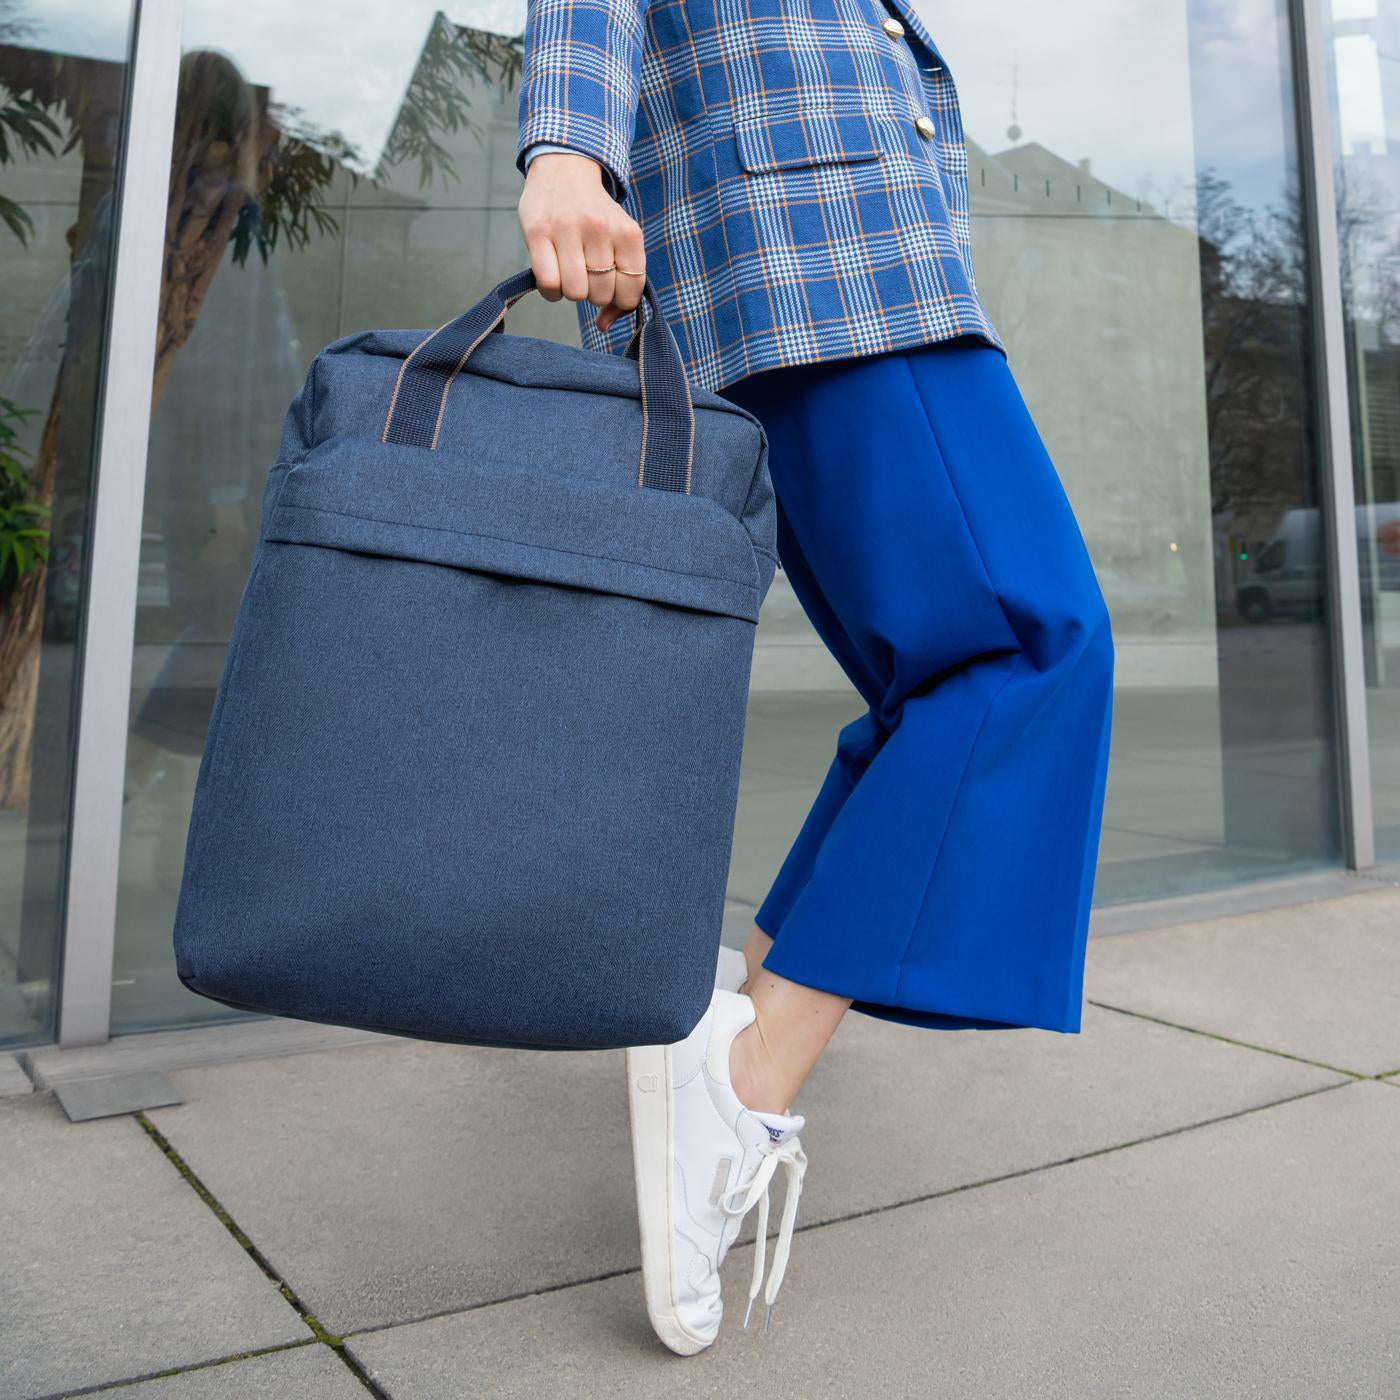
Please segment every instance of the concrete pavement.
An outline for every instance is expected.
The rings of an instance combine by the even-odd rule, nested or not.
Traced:
[[[1092,941],[1084,1035],[921,1032],[850,1018],[802,1098],[811,1166],[789,1273],[769,1337],[738,1327],[750,1256],[742,1244],[727,1264],[729,1323],[710,1353],[680,1362],[653,1342],[642,1310],[619,1055],[546,1056],[379,1039],[308,1053],[172,1070],[180,1105],[73,1125],[47,1092],[0,1099],[0,1400],[99,1392],[159,1400],[246,1397],[711,1396],[757,1381],[774,1397],[1397,1397],[1400,1383],[1400,889],[1363,882],[1346,898]]]

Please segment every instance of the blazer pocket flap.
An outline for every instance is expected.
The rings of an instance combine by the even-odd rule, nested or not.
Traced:
[[[741,164],[746,171],[758,172],[813,165],[851,163],[880,159],[883,153],[876,141],[870,113],[861,105],[844,112],[829,105],[817,105],[810,96],[802,100],[785,100],[782,95],[767,94],[761,106],[735,109],[735,135]]]

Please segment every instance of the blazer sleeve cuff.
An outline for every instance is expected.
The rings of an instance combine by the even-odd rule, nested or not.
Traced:
[[[516,167],[524,174],[528,163],[527,156],[535,145],[546,144],[589,156],[602,166],[605,182],[614,198],[621,201],[625,196],[630,179],[630,144],[610,125],[587,114],[537,108],[521,123],[517,148]]]
[[[521,150],[519,163],[522,171],[527,171],[530,163],[536,155],[548,153],[568,153],[584,155],[597,159],[591,152],[581,150],[575,146],[549,141],[535,141]],[[605,163],[602,167],[603,181],[610,194],[616,199],[622,199],[618,179]]]

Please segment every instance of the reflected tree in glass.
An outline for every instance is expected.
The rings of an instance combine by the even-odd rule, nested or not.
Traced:
[[[34,456],[21,467],[13,460],[6,473],[5,499],[11,511],[23,511],[32,528],[45,528],[56,495],[82,500],[89,466],[109,243],[111,174],[117,157],[111,111],[121,109],[124,66],[22,47],[29,27],[13,4],[0,9],[0,164],[39,157],[51,160],[78,149],[84,164],[77,215],[66,236],[71,256],[70,298],[63,356],[48,406],[6,403],[7,426],[14,428],[17,416],[44,415]],[[22,568],[11,568],[0,585],[0,807],[23,807],[29,800],[31,755],[47,567],[46,552],[31,535]],[[0,234],[27,243],[34,226],[27,211],[8,198],[0,206]],[[17,441],[11,438],[9,455],[16,457]]]
[[[338,174],[379,180],[400,163],[417,162],[421,184],[456,178],[444,138],[463,131],[476,134],[471,115],[470,86],[487,81],[506,91],[519,79],[521,40],[454,25],[439,13],[429,33],[390,138],[376,168],[366,171],[358,152],[336,133],[316,130],[296,109],[273,103],[268,92],[249,85],[231,59],[214,51],[192,51],[182,61],[173,147],[152,404],[158,404],[176,357],[193,332],[213,279],[231,245],[235,263],[243,263],[254,251],[265,260],[281,245],[294,250],[339,230],[326,198]],[[94,80],[84,61],[6,45],[0,51],[0,142],[0,163],[76,149],[85,164],[110,170],[117,157],[108,102],[93,103]],[[73,254],[73,290],[62,362],[24,494],[23,507],[41,517],[58,494],[64,439],[82,427],[84,447],[91,439],[91,402],[80,424],[64,387],[74,382],[73,360],[99,354],[101,315],[109,286],[105,259],[85,259],[86,249],[107,247],[112,210],[109,196],[90,208],[85,203],[68,237]],[[0,808],[27,801],[45,579],[44,559],[36,549],[33,564],[7,595],[0,593]],[[10,235],[23,241],[32,225],[22,207],[0,203],[0,219]],[[0,36],[19,37],[24,25],[12,6],[0,6]],[[94,109],[104,120],[84,121]]]
[[[1296,198],[1283,208],[1256,209],[1236,200],[1230,183],[1209,170],[1198,181],[1198,226],[1201,245],[1202,294],[1213,516],[1231,539],[1232,582],[1241,584],[1240,564],[1253,564],[1258,542],[1267,539],[1286,511],[1298,505],[1300,488],[1307,490],[1309,441],[1307,401],[1285,387],[1299,382],[1297,322],[1307,304],[1302,228]]]

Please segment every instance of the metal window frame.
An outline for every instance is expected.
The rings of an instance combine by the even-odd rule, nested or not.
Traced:
[[[127,128],[121,163],[116,239],[92,509],[84,620],[79,655],[75,753],[58,1002],[58,1044],[69,1047],[105,1041],[109,1035],[117,892],[141,530],[173,136],[184,19],[184,0],[138,0],[134,14],[128,81]]]
[[[1376,860],[1353,463],[1347,357],[1335,181],[1335,158],[1327,79],[1328,19],[1323,0],[1289,0],[1299,124],[1300,175],[1312,303],[1311,314],[1323,524],[1327,546],[1328,617],[1332,664],[1341,828],[1345,862],[1350,869],[1372,868]]]

